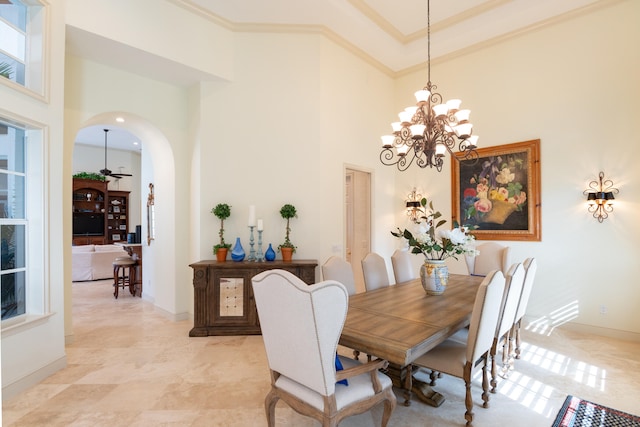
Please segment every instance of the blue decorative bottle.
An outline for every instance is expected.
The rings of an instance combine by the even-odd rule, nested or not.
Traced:
[[[274,261],[276,257],[276,254],[270,243],[266,251],[264,256],[266,261]]]
[[[231,252],[231,259],[234,261],[238,262],[242,261],[245,257],[245,252],[241,244],[240,237],[236,238],[236,242]]]

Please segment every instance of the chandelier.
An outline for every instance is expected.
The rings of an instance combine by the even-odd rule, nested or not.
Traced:
[[[415,93],[416,101],[416,106],[408,107],[403,111],[399,113],[399,121],[391,124],[394,134],[382,136],[382,150],[380,154],[380,161],[387,166],[396,165],[399,171],[405,171],[414,162],[423,169],[428,166],[441,171],[446,152],[452,154],[456,146],[461,155],[453,158],[472,159],[477,159],[478,155],[476,150],[478,135],[472,135],[472,125],[469,121],[470,110],[460,109],[461,99],[452,99],[444,102],[441,94],[435,91],[438,87],[431,82],[430,65],[430,0],[427,4],[428,74],[428,81],[425,87]]]

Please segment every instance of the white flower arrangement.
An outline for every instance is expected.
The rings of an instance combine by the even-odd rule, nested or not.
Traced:
[[[390,232],[396,237],[406,239],[411,249],[411,253],[424,255],[425,259],[430,260],[443,260],[450,257],[456,259],[458,255],[467,255],[476,256],[478,252],[473,245],[475,238],[469,232],[469,227],[460,227],[458,223],[454,221],[454,228],[450,230],[443,229],[435,230],[446,222],[446,220],[442,220],[434,222],[442,216],[440,212],[434,210],[432,202],[428,202],[426,198],[422,198],[421,204],[424,209],[424,215],[420,218],[421,220],[416,226],[413,233],[407,229],[403,230],[397,229],[397,232]]]

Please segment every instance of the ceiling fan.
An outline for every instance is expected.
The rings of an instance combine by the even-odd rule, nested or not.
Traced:
[[[100,170],[100,173],[105,176],[110,176],[114,178],[119,179],[126,176],[132,176],[132,174],[122,173],[114,173],[110,170],[107,167],[107,137],[109,130],[110,129],[103,129],[105,133],[105,165],[104,169]]]

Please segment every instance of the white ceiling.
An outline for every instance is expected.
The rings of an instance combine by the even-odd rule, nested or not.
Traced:
[[[105,147],[105,134],[104,129],[110,129],[106,134],[107,146],[109,150],[115,149],[131,151],[141,151],[142,145],[139,138],[124,129],[111,126],[106,126],[99,125],[97,126],[90,126],[80,129],[75,139],[75,144],[80,144],[96,146],[103,148]]]
[[[425,63],[427,59],[427,0],[165,0],[188,8],[225,24],[234,31],[285,31],[296,32],[312,29],[330,34],[347,47],[389,73],[397,73]],[[565,19],[592,8],[607,6],[619,0],[431,0],[430,10],[431,32],[431,60],[462,53]],[[186,86],[201,80],[213,80],[216,76],[206,76],[182,65],[86,32],[75,28],[67,27],[67,49],[71,54],[160,80]],[[81,131],[76,142],[104,146],[104,133],[101,126]],[[131,149],[130,136],[114,132],[109,134],[109,147]],[[153,11],[149,10],[149,19],[153,19]]]

